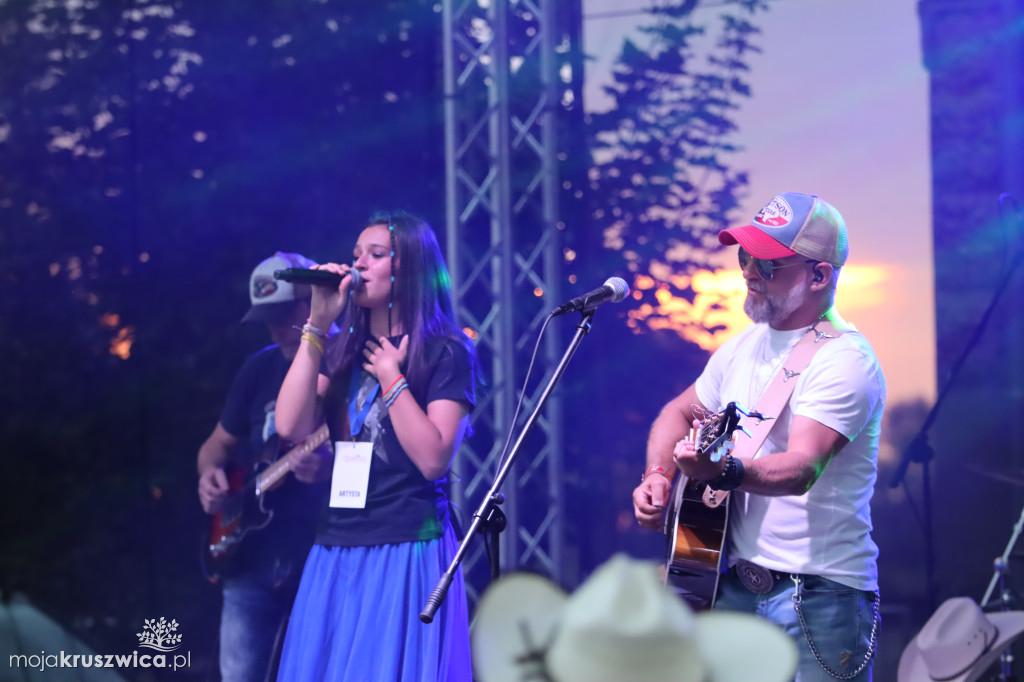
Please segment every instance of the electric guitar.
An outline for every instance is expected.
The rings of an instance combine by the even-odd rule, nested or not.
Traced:
[[[714,492],[705,483],[679,473],[675,479],[666,511],[664,525],[667,544],[667,557],[665,573],[666,584],[696,610],[709,609],[713,603],[723,565],[729,504],[709,504],[706,499]],[[695,449],[700,453],[709,453],[713,461],[717,461],[732,448],[732,437],[739,424],[743,411],[731,401],[721,412],[710,414],[701,419],[702,425],[696,439]]]
[[[326,424],[261,471],[247,479],[242,471],[237,468],[228,472],[229,496],[221,510],[212,515],[208,531],[204,539],[201,563],[204,575],[211,583],[218,583],[248,533],[265,528],[273,520],[274,510],[265,508],[263,496],[291,471],[291,456],[310,452],[328,439],[328,428]]]

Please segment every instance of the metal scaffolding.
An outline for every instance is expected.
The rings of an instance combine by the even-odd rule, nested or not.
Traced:
[[[560,300],[559,279],[561,256],[559,233],[556,119],[560,96],[555,0],[443,0],[447,251],[460,321],[477,343],[487,385],[474,414],[474,434],[462,447],[452,467],[457,477],[452,496],[466,513],[474,511],[493,482],[512,422],[535,341],[546,314]],[[528,566],[562,580],[564,527],[561,488],[563,443],[562,407],[556,393],[547,403],[504,487],[506,524],[499,546],[501,571]],[[555,324],[546,331],[518,422],[530,414],[563,350]],[[475,599],[488,581],[485,545],[478,540],[467,554],[463,564],[471,599]]]

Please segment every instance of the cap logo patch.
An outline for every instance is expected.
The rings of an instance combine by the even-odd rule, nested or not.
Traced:
[[[784,227],[790,223],[793,218],[793,211],[789,204],[780,196],[776,196],[766,205],[761,210],[754,219],[754,223],[768,227]]]
[[[276,281],[270,278],[258,277],[252,281],[254,299],[262,299],[273,295],[278,289]]]

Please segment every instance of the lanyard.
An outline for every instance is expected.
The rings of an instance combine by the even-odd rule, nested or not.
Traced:
[[[348,408],[350,431],[350,437],[354,440],[361,430],[364,424],[366,418],[380,389],[379,383],[376,383],[373,388],[367,396],[361,411],[357,407],[358,395],[361,384],[362,375],[363,373],[361,369],[353,368],[350,386],[350,399]]]

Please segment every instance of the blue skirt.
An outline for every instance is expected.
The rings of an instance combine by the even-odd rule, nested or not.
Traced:
[[[418,616],[458,548],[458,543],[450,526],[438,540],[363,547],[331,547],[314,544],[306,562],[288,626],[277,679],[282,682],[472,682],[466,593],[461,571],[456,576],[432,623],[423,624]]]

